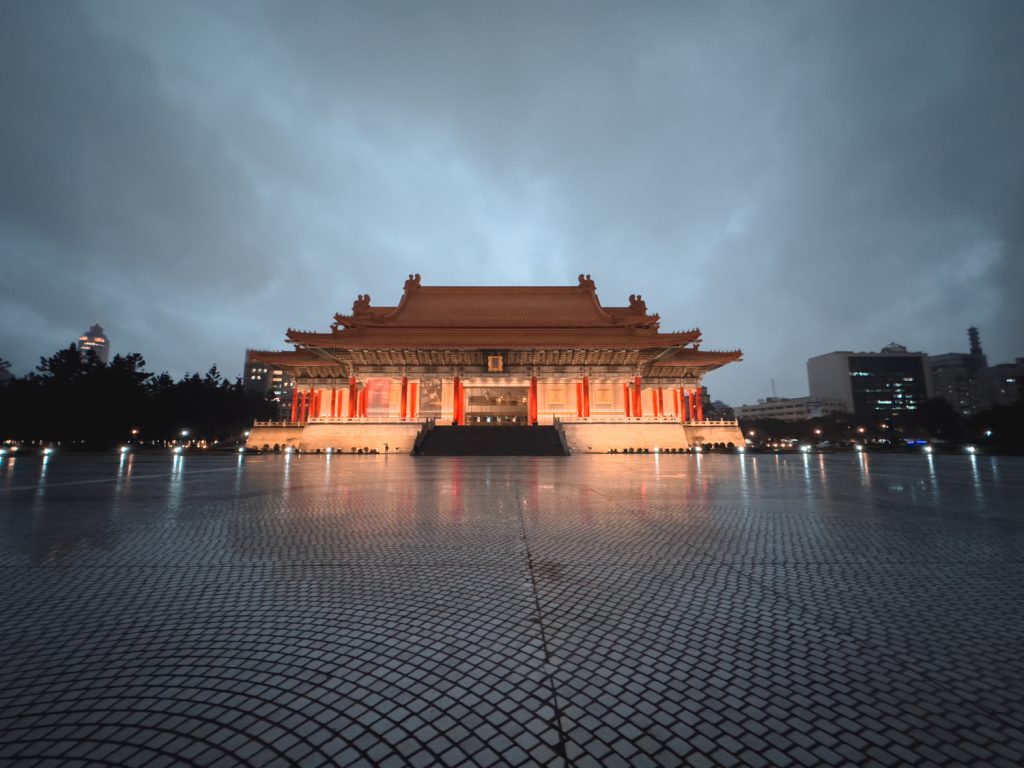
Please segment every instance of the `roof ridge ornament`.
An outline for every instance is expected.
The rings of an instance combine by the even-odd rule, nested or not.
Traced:
[[[581,274],[578,275],[579,287],[584,289],[593,291],[596,290],[596,285],[590,274]]]
[[[638,294],[631,294],[629,297],[629,309],[636,314],[647,314],[646,302],[642,300],[642,295]]]
[[[405,282],[404,287],[405,292],[408,293],[421,287],[421,275],[417,273],[415,274],[409,274],[408,278]]]
[[[365,315],[369,314],[371,298],[369,294],[359,294],[357,298],[353,303],[352,314],[355,316]]]

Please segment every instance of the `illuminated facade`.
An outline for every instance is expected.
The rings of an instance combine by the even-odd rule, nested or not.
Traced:
[[[373,306],[368,295],[357,297],[350,314],[337,314],[329,332],[287,331],[293,351],[248,351],[249,359],[293,376],[295,383],[287,421],[255,424],[248,443],[252,446],[292,445],[307,450],[332,448],[345,451],[355,446],[407,451],[425,424],[468,426],[556,425],[573,451],[603,451],[627,446],[684,449],[700,443],[743,444],[736,422],[705,422],[700,383],[706,373],[740,358],[740,351],[718,352],[700,350],[700,331],[660,332],[658,314],[649,314],[641,296],[630,296],[628,306],[603,307],[590,276],[580,275],[578,285],[550,287],[459,287],[423,286],[418,275],[409,277],[397,306]]]
[[[89,328],[87,332],[81,335],[76,342],[80,354],[84,362],[89,351],[93,351],[101,363],[107,364],[109,355],[109,340],[100,324],[95,324]]]

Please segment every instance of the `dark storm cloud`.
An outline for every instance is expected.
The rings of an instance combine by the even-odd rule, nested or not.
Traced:
[[[656,4],[360,3],[7,3],[0,12],[0,253],[3,269],[0,351],[21,369],[100,319],[120,350],[142,350],[155,368],[197,369],[215,362],[237,373],[245,346],[278,346],[285,327],[322,328],[361,291],[391,304],[409,271],[434,284],[564,284],[589,271],[607,305],[641,292],[669,329],[701,326],[708,347],[743,347],[746,361],[708,379],[714,394],[738,403],[766,394],[774,377],[782,394],[804,394],[806,357],[835,349],[876,349],[892,339],[932,353],[964,349],[966,325],[979,324],[990,359],[1020,356],[1024,313],[1016,295],[1024,281],[1024,106],[1019,85],[1024,5],[998,3],[684,3]]]

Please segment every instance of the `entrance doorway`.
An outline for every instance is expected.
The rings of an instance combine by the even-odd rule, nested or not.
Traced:
[[[489,386],[485,387],[466,387],[466,404],[465,421],[466,425],[481,426],[523,425],[528,424],[528,387],[512,387]]]

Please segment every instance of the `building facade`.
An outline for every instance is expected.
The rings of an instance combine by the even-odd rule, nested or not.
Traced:
[[[373,306],[368,295],[358,296],[350,314],[337,314],[329,332],[287,331],[293,351],[249,351],[251,360],[294,377],[295,385],[286,422],[255,424],[249,439],[250,446],[289,445],[304,449],[331,448],[347,451],[350,445],[408,450],[425,422],[465,426],[558,425],[572,450],[601,452],[623,446],[685,449],[701,443],[743,444],[736,422],[705,421],[701,379],[706,373],[742,357],[740,351],[718,352],[700,350],[700,330],[661,333],[659,315],[649,313],[641,296],[630,296],[628,306],[603,307],[590,276],[581,274],[576,286],[532,287],[453,287],[421,285],[420,275],[410,275],[397,306]]]
[[[908,352],[906,348],[897,344],[890,344],[879,352],[873,353],[834,352],[809,359],[807,363],[809,389],[811,398],[841,401],[844,410],[861,418],[884,417],[918,409],[932,394],[926,354],[918,352]]]
[[[986,408],[1012,405],[1024,399],[1024,358],[1018,357],[1015,362],[995,365],[984,370],[986,404]]]
[[[928,363],[932,385],[935,396],[944,399],[961,415],[969,416],[987,408],[986,376],[987,360],[981,348],[979,331],[975,326],[968,329],[970,347],[969,353],[949,353],[929,356]]]
[[[244,363],[243,385],[247,392],[262,394],[270,393],[278,408],[278,414],[280,418],[286,418],[293,398],[294,384],[294,377],[282,368],[271,366],[252,357],[251,350],[247,350]]]
[[[109,355],[109,340],[100,324],[95,324],[79,337],[76,343],[79,353],[84,361],[90,351],[95,353],[100,362],[107,364]]]
[[[738,406],[734,409],[737,419],[776,419],[784,421],[802,421],[845,412],[844,403],[839,400],[826,400],[810,397],[791,398],[769,397],[755,404]]]

